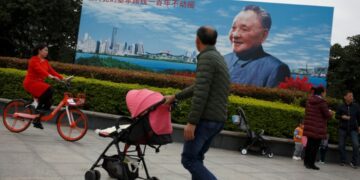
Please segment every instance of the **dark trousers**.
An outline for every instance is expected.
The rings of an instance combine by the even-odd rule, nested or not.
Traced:
[[[352,141],[352,145],[353,151],[352,158],[351,162],[355,165],[358,165],[359,151],[359,147],[358,132],[354,130],[350,131],[351,132],[341,129],[339,129],[339,146],[341,161],[342,163],[346,163],[347,161],[345,146],[346,140],[348,136],[350,136]]]
[[[328,146],[320,146],[319,152],[320,156],[320,160],[321,162],[325,162],[326,153],[328,149]]]
[[[189,141],[185,141],[184,143],[181,162],[184,167],[190,172],[192,176],[192,180],[216,180],[217,178],[205,167],[203,162],[205,157],[205,153],[209,150],[211,142],[216,135],[221,131],[225,124],[221,122],[209,121],[204,121],[200,120],[199,124],[197,124],[195,132],[195,139]]]
[[[305,147],[305,152],[304,165],[307,166],[311,167],[315,166],[315,162],[317,153],[320,145],[321,139],[316,139],[308,137],[307,142],[306,149]]]
[[[52,104],[53,89],[50,86],[38,99],[38,103],[39,103],[36,109],[37,110],[49,110]]]

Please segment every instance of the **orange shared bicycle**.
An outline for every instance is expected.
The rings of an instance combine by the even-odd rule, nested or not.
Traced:
[[[67,141],[75,141],[79,140],[86,134],[88,127],[88,120],[86,116],[78,107],[85,103],[85,94],[78,94],[77,97],[73,97],[71,93],[65,92],[62,100],[57,106],[50,114],[46,115],[40,116],[40,114],[35,114],[35,108],[32,102],[27,101],[22,99],[13,100],[6,104],[3,110],[3,122],[5,126],[9,131],[17,133],[21,132],[27,129],[30,125],[32,121],[39,117],[41,121],[48,121],[54,118],[57,113],[60,112],[56,120],[57,131],[62,138]],[[70,82],[73,76],[70,77],[63,81],[62,81],[69,90],[70,88]]]

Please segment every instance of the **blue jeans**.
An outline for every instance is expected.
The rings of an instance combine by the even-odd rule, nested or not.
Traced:
[[[349,135],[351,136],[352,144],[353,151],[352,160],[351,162],[355,165],[358,165],[359,149],[358,131],[353,130],[349,132],[345,131],[347,130],[339,129],[339,146],[341,161],[342,163],[346,163],[346,154],[345,145],[348,134]]]
[[[293,155],[293,156],[300,157],[301,157],[301,155],[303,150],[303,146],[301,142],[295,142],[295,149]]]
[[[224,126],[224,123],[220,122],[208,121],[200,120],[196,127],[195,132],[195,138],[190,141],[185,141],[183,148],[182,157],[181,161],[183,166],[190,172],[192,176],[192,180],[216,180],[216,177],[204,166],[203,161],[205,157],[205,153],[207,152],[214,137],[221,131]]]

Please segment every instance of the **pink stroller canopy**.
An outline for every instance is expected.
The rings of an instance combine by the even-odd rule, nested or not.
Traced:
[[[126,98],[126,102],[132,118],[136,117],[147,110],[154,105],[162,101],[164,97],[161,93],[152,91],[147,89],[143,89],[139,90],[131,90],[127,93]],[[149,117],[150,126],[157,135],[170,134],[172,133],[170,106],[162,104],[157,107],[154,111],[150,112]]]

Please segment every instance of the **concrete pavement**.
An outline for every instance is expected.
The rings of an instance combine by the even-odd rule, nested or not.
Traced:
[[[89,130],[86,136],[81,140],[77,142],[66,142],[58,135],[55,124],[44,123],[45,129],[41,130],[30,127],[25,131],[18,134],[9,132],[1,122],[0,127],[0,180],[83,180],[85,173],[111,140],[110,138],[102,138],[95,134],[93,130]],[[285,157],[275,156],[271,159],[257,155],[241,155],[239,152],[213,148],[211,148],[206,157],[205,164],[220,180],[238,180],[242,179],[269,180],[296,180],[311,179],[324,180],[329,179],[333,180],[356,179],[360,179],[360,169],[353,169],[348,166],[343,167],[336,164],[331,164],[317,165],[322,169],[319,171],[309,170],[304,168],[301,161],[296,161]],[[155,176],[162,180],[187,180],[191,179],[189,173],[184,169],[180,163],[180,155],[182,148],[182,143],[173,143],[162,147],[160,153],[156,154],[153,149],[149,148],[146,153],[146,162],[151,176]],[[101,175],[101,179],[111,179],[103,169],[99,168]],[[142,175],[143,169],[139,169]],[[114,152],[115,148],[110,151]]]

